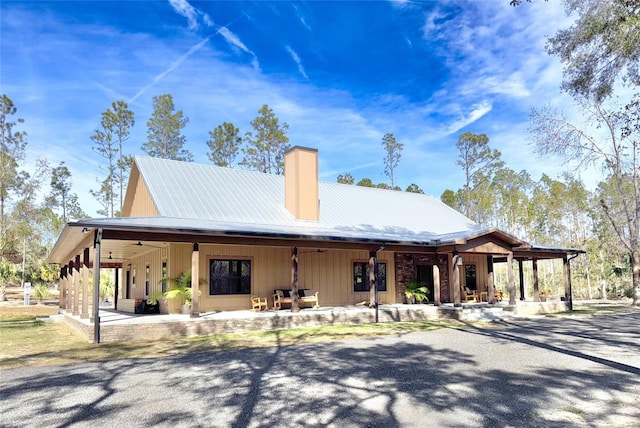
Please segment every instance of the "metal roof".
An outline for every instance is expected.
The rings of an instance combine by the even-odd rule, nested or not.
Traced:
[[[319,221],[297,220],[284,206],[284,177],[251,171],[146,157],[136,157],[135,161],[161,217],[194,221],[192,226],[199,227],[198,221],[215,225],[226,230],[239,228],[255,232],[286,233],[325,236],[392,238],[399,241],[428,241],[442,235],[463,235],[476,232],[480,229],[478,225],[434,197],[421,194],[324,182],[319,182],[320,216]]]
[[[173,235],[188,234],[214,236],[234,236],[280,238],[307,241],[340,241],[435,246],[463,243],[482,236],[491,235],[524,252],[535,250],[545,252],[578,253],[582,250],[534,246],[497,229],[484,229],[444,203],[429,195],[325,182],[319,182],[320,215],[318,221],[298,220],[284,206],[284,177],[251,171],[147,157],[135,157],[135,163],[158,210],[159,217],[136,217],[85,219],[70,223],[65,228],[48,258],[49,263],[65,263],[69,256],[90,245],[93,233],[98,228],[123,231]],[[146,249],[113,241],[107,249],[109,259],[113,250],[126,258]]]

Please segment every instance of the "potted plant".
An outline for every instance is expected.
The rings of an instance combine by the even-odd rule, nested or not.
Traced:
[[[405,295],[407,302],[412,304],[419,303],[428,302],[428,294],[429,292],[425,284],[416,280],[412,280],[406,285],[405,290]]]
[[[176,278],[166,278],[170,285],[170,289],[164,293],[164,299],[168,301],[176,299],[180,302],[182,313],[189,313],[192,301],[192,287],[191,289],[192,274],[190,270],[181,273]]]
[[[545,289],[541,289],[539,292],[539,296],[540,302],[546,302],[547,296],[547,290]]]

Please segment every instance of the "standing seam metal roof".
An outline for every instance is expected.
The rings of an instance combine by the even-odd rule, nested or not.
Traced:
[[[212,222],[246,224],[249,230],[259,230],[261,224],[272,233],[300,228],[314,234],[323,231],[343,232],[347,236],[362,234],[365,239],[367,234],[375,231],[375,235],[395,236],[399,239],[418,236],[436,238],[441,235],[468,235],[479,231],[480,227],[464,216],[432,196],[421,194],[324,182],[319,182],[320,221],[297,220],[284,206],[284,176],[185,162],[138,156],[135,161],[161,216],[167,218],[179,218]]]

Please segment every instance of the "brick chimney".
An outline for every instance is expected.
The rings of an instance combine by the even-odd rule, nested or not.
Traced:
[[[284,168],[285,182],[285,206],[297,219],[319,221],[319,202],[318,179],[318,150],[299,146],[293,146],[285,155],[285,164]]]

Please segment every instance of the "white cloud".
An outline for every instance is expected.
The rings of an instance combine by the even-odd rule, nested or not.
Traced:
[[[230,44],[234,48],[246,53],[252,56],[252,60],[251,62],[254,69],[259,70],[259,63],[257,57],[254,52],[247,48],[245,44],[241,41],[237,35],[232,32],[226,27],[221,27],[218,31],[219,34],[222,35],[226,42]]]
[[[302,64],[301,60],[298,55],[290,46],[286,46],[286,49],[291,56],[294,61],[297,65],[298,66],[298,70],[302,76],[306,79],[308,79],[308,77]]]
[[[212,26],[213,22],[207,14],[202,12],[195,8],[186,0],[169,0],[170,4],[177,13],[187,18],[189,29],[194,30],[199,28],[198,17],[201,16],[204,23],[208,26]]]
[[[446,134],[449,135],[453,134],[465,127],[475,122],[492,110],[492,105],[489,101],[485,100],[480,103],[473,106],[473,110],[467,115],[449,124],[446,131]]]

